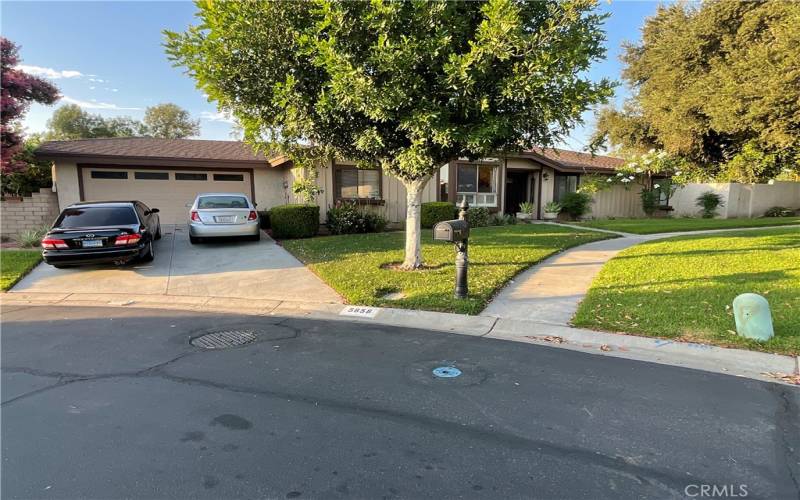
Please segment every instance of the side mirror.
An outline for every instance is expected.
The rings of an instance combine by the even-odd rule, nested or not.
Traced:
[[[152,208],[150,211],[151,214],[159,213],[161,211],[157,208]]]

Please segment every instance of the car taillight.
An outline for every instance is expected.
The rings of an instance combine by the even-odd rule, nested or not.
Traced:
[[[61,239],[48,238],[44,238],[41,242],[42,248],[47,249],[67,249],[69,248],[65,241]]]
[[[124,234],[116,237],[115,245],[119,246],[126,245],[130,245],[138,243],[142,236],[138,234]]]
[[[191,220],[197,222],[201,222],[200,216],[199,215],[197,211],[192,211],[191,214]]]
[[[252,221],[256,220],[258,216],[257,215],[256,211],[250,211],[248,217],[247,221]]]

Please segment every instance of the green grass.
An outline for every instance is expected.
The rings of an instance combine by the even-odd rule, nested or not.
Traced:
[[[41,253],[37,250],[2,250],[0,253],[0,290],[5,291],[9,289],[38,264],[41,259]]]
[[[800,225],[800,217],[772,217],[751,219],[745,218],[723,219],[681,218],[658,218],[646,219],[642,218],[630,219],[601,219],[582,222],[578,224],[594,228],[640,234],[648,234],[672,232],[755,227],[793,225]]]
[[[414,271],[403,271],[384,268],[386,264],[399,263],[403,260],[404,233],[398,232],[320,237],[302,240],[288,240],[281,243],[345,298],[348,303],[476,314],[480,312],[498,289],[519,272],[554,253],[570,247],[607,237],[602,234],[552,226],[521,225],[479,228],[473,229],[469,244],[469,298],[462,300],[453,298],[454,274],[454,250],[452,244],[431,241],[430,230],[423,230],[423,262],[431,268]],[[391,292],[400,292],[406,296],[397,300],[388,300],[380,298]]]
[[[577,326],[614,331],[796,355],[800,354],[800,230],[793,227],[752,232],[743,231],[711,235],[681,236],[642,244],[629,248],[607,263],[595,279],[573,322]],[[737,336],[731,305],[736,295],[752,291],[767,297],[772,310],[775,337],[762,344]]]

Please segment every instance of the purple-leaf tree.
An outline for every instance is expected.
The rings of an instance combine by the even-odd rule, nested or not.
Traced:
[[[19,153],[22,147],[23,138],[18,129],[19,121],[27,111],[32,102],[47,104],[53,104],[59,97],[59,91],[54,85],[43,79],[28,74],[15,67],[19,63],[18,48],[15,44],[4,37],[0,37],[0,58],[1,104],[0,115],[1,127],[0,134],[1,160],[0,169],[4,173],[12,172],[24,169],[27,164],[23,161],[15,160],[15,156]]]

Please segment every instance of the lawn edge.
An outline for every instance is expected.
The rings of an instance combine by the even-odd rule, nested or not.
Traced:
[[[42,258],[39,252],[39,259],[32,265],[24,271],[18,275],[16,279],[7,286],[7,288],[3,288],[0,293],[6,293],[9,291],[34,269],[43,262]],[[37,251],[33,249],[29,250],[21,249],[12,249],[15,250],[19,250],[24,251],[35,252]]]

